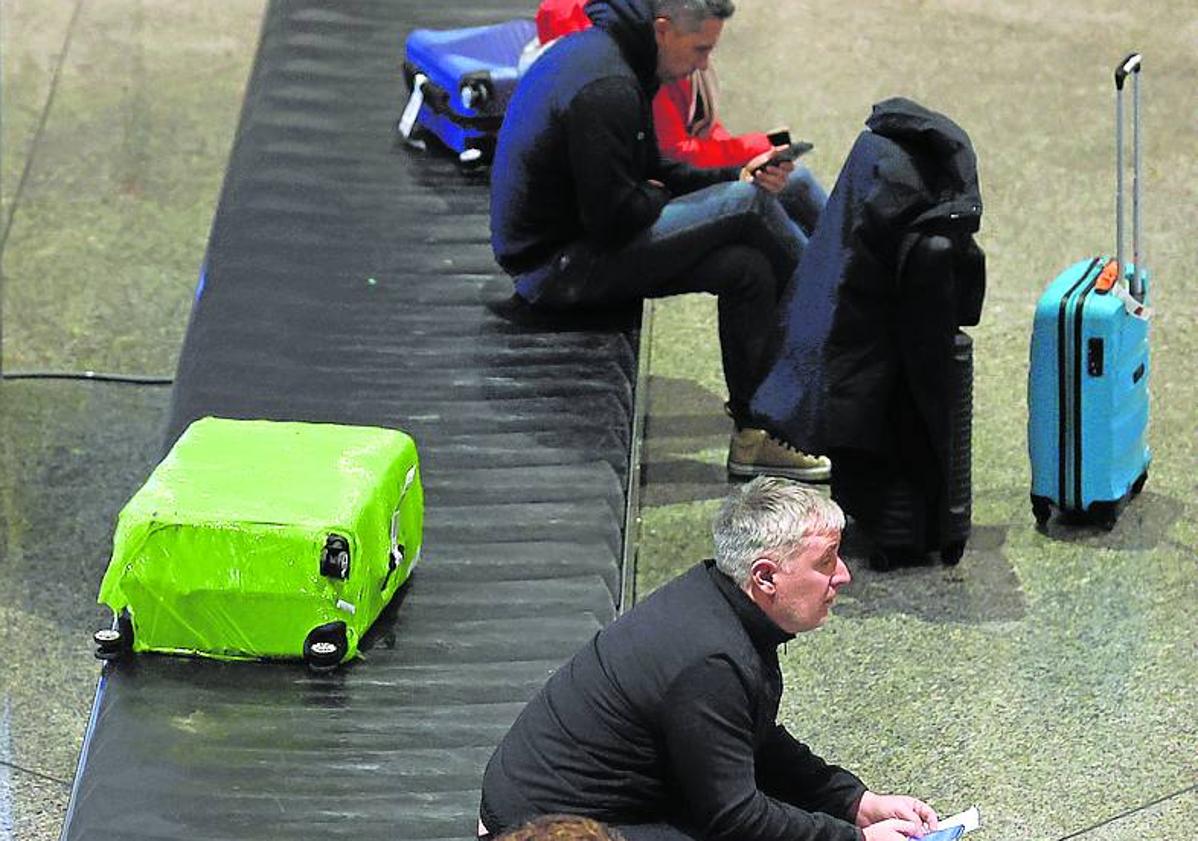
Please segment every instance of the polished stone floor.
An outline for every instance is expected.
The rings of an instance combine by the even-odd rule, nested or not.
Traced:
[[[802,2],[741,3],[718,52],[727,122],[736,130],[790,123],[795,135],[816,142],[809,165],[829,186],[873,101],[901,93],[950,114],[970,132],[979,151],[986,216],[980,240],[990,260],[987,305],[975,336],[974,535],[961,565],[873,573],[849,547],[855,580],[824,629],[790,643],[783,658],[789,688],[782,711],[790,728],[828,757],[859,772],[875,789],[916,792],[947,814],[977,803],[984,814],[980,839],[1183,839],[1198,820],[1198,513],[1195,509],[1198,291],[1198,135],[1193,92],[1198,81],[1198,11],[1182,0],[1124,4],[1113,0]],[[6,374],[85,370],[168,377],[172,374],[255,43],[263,0],[184,4],[157,0],[4,0],[0,8],[0,237],[3,274],[0,362]],[[105,616],[93,605],[116,513],[157,460],[170,389],[163,386],[16,378],[0,383],[0,793],[0,841],[57,838],[98,673],[89,636]],[[1026,362],[1032,308],[1040,290],[1060,267],[1113,244],[1110,67],[1133,46],[1145,52],[1146,226],[1155,285],[1151,479],[1112,532],[1058,525],[1036,532],[1027,503]],[[707,521],[726,488],[721,464],[727,433],[711,301],[696,297],[655,306],[639,593],[645,593],[708,552]]]

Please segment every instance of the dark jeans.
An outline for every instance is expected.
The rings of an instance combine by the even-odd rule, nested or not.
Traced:
[[[515,278],[516,292],[534,306],[559,309],[617,306],[641,300],[692,292],[706,292],[718,296],[719,338],[730,409],[739,426],[747,417],[748,402],[773,359],[779,303],[796,267],[807,237],[791,219],[779,199],[747,182],[726,182],[671,200],[653,225],[616,250],[602,252],[581,241],[566,247],[545,265]],[[823,192],[808,174],[805,179],[796,172],[791,183],[808,180],[816,189],[796,183],[789,202],[811,214],[803,202],[823,200]]]
[[[804,245],[813,232],[824,207],[827,203],[828,197],[827,193],[811,172],[805,166],[797,166],[788,179],[787,185],[778,196],[778,200],[787,214],[799,227],[803,235]]]

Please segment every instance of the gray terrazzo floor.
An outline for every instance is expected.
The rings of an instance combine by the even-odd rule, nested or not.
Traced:
[[[742,3],[718,52],[727,122],[735,130],[784,124],[817,144],[810,165],[829,186],[873,101],[903,93],[950,114],[972,134],[981,160],[990,287],[976,346],[973,537],[961,566],[873,574],[849,551],[856,579],[825,629],[789,644],[783,659],[789,687],[782,712],[794,732],[877,787],[922,794],[944,813],[980,804],[986,839],[1183,839],[1198,820],[1198,623],[1198,514],[1195,510],[1196,286],[1198,11],[1188,2],[909,0]],[[171,376],[258,33],[262,0],[183,4],[154,0],[4,0],[0,10],[0,200],[4,282],[0,358],[5,371],[94,370]],[[0,383],[0,780],[0,841],[57,838],[98,673],[88,637],[104,615],[93,603],[117,511],[157,460],[169,388],[20,379]],[[1054,273],[1085,254],[1110,249],[1113,236],[1110,66],[1133,46],[1145,54],[1149,258],[1158,286],[1153,334],[1152,478],[1112,533],[1054,525],[1044,534],[1031,527],[1024,428],[1027,345],[1034,299]],[[727,432],[711,301],[697,297],[655,306],[639,591],[642,595],[707,553],[707,520],[726,489],[722,467]]]

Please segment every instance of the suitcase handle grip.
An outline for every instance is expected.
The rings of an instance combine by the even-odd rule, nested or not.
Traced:
[[[1116,68],[1114,74],[1116,89],[1121,91],[1128,75],[1140,72],[1142,64],[1142,58],[1141,54],[1133,52],[1124,58]]]

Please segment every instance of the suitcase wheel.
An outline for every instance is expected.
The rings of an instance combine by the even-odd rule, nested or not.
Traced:
[[[915,566],[926,563],[926,553],[910,546],[891,546],[876,549],[868,556],[868,563],[871,570],[879,572],[887,572],[900,567]]]
[[[876,549],[869,555],[868,563],[871,570],[879,572],[887,572],[904,563],[902,553],[895,550],[880,549]]]
[[[1119,506],[1117,502],[1096,502],[1089,508],[1089,513],[1093,521],[1103,529],[1109,531],[1113,530],[1117,522],[1119,511]]]
[[[1051,504],[1048,498],[1032,495],[1031,498],[1032,510],[1035,520],[1037,528],[1043,528],[1047,523],[1051,515]]]
[[[322,576],[344,580],[349,579],[350,557],[348,540],[340,535],[330,534],[327,538],[321,554],[320,567],[320,572]]]
[[[461,152],[458,156],[459,163],[464,170],[471,170],[479,168],[485,164],[484,156],[482,150],[475,148],[468,148]]]
[[[944,565],[953,566],[957,565],[963,557],[965,546],[965,541],[957,541],[942,547],[940,551],[940,559]]]
[[[133,632],[131,619],[126,611],[122,611],[116,620],[115,627],[98,630],[93,636],[95,647],[94,656],[98,659],[104,661],[111,661],[120,659],[132,651]]]
[[[1136,479],[1131,488],[1131,496],[1134,497],[1140,494],[1148,478],[1148,472],[1146,471]]]
[[[331,622],[313,629],[306,637],[303,648],[303,659],[310,670],[319,673],[331,671],[337,667],[344,657],[348,648],[346,633],[346,626],[344,622]]]

